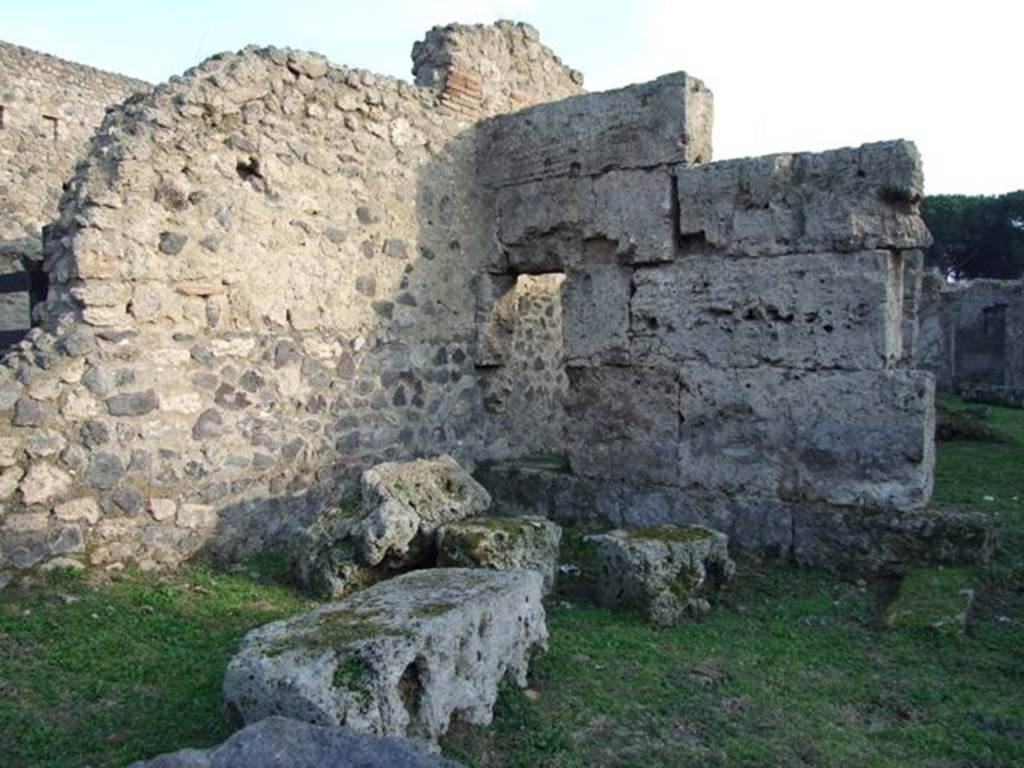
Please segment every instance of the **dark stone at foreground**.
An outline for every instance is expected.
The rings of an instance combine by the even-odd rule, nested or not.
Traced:
[[[283,717],[269,717],[237,732],[220,745],[206,750],[188,749],[159,756],[150,761],[133,763],[129,768],[461,768],[460,764],[427,754],[412,743],[401,739],[379,737],[356,733],[346,728],[317,726]]]

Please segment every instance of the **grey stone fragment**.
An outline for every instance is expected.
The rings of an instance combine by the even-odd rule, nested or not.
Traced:
[[[96,488],[106,489],[113,488],[124,472],[124,467],[120,458],[115,454],[104,452],[92,454],[83,478],[85,483]]]
[[[683,73],[673,73],[649,82],[611,91],[574,96],[489,119],[481,125],[477,159],[478,173],[484,184],[497,187],[556,176],[593,175],[616,169],[645,168],[675,163],[702,163],[711,160],[712,96],[700,81]]]
[[[20,396],[23,388],[18,382],[14,381],[0,383],[0,410],[7,411],[12,409]]]
[[[276,713],[326,725],[345,724],[355,730],[390,736],[411,736],[431,744],[446,732],[455,714],[468,723],[489,724],[500,681],[507,678],[524,687],[530,658],[547,644],[541,575],[531,571],[494,571],[462,569],[427,569],[405,574],[288,620],[271,623],[247,634],[226,672],[222,689],[227,708],[247,724]]]
[[[784,154],[725,161],[677,170],[681,233],[685,239],[698,241],[732,255],[750,256],[835,251],[845,252],[879,249],[915,249],[930,246],[931,238],[918,211],[924,188],[920,157],[912,142],[891,141],[815,153]]]
[[[686,614],[698,614],[707,611],[706,592],[717,588],[735,573],[735,565],[728,555],[728,539],[724,534],[702,526],[652,526],[629,531],[623,530],[587,537],[587,541],[596,545],[600,567],[597,579],[597,599],[604,604],[628,607],[640,607],[654,626],[664,627],[676,623]]]
[[[555,582],[562,531],[557,524],[543,517],[530,516],[526,517],[477,517],[441,526],[437,533],[438,567],[474,567],[501,570],[535,570],[543,575],[545,595],[551,592]]]
[[[188,240],[188,236],[183,233],[177,232],[162,232],[160,238],[158,247],[161,253],[168,255],[178,255],[183,249]]]
[[[42,423],[46,416],[47,410],[43,404],[29,398],[22,397],[16,401],[12,418],[12,424],[16,426],[38,426]]]
[[[114,416],[142,416],[158,408],[158,402],[156,394],[153,388],[145,391],[119,394],[107,399],[105,402],[109,413]]]
[[[357,733],[347,728],[316,725],[278,716],[271,716],[238,731],[220,745],[207,749],[187,749],[162,755],[147,761],[134,763],[128,768],[399,768],[459,768],[459,764],[424,752],[415,744],[394,738],[386,738]]]
[[[74,329],[60,338],[58,342],[58,348],[65,354],[72,357],[80,357],[88,354],[96,349],[97,343],[94,336],[84,329]]]
[[[212,408],[208,408],[200,414],[192,428],[192,435],[194,440],[203,440],[218,437],[224,434],[225,430],[223,418],[219,410]]]

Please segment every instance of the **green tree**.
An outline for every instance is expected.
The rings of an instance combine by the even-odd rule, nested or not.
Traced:
[[[1024,190],[996,196],[937,195],[925,197],[922,206],[922,215],[934,238],[934,243],[926,253],[926,262],[959,279],[979,277],[1010,279],[1024,276]]]

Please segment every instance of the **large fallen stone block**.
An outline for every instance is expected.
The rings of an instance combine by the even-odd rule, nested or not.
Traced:
[[[300,584],[319,594],[338,597],[379,580],[389,574],[424,564],[434,554],[434,534],[440,525],[480,514],[490,508],[491,500],[487,491],[450,456],[444,455],[435,458],[383,463],[362,473],[359,500],[327,508],[305,528],[297,533],[292,544],[292,570]]]
[[[879,369],[892,366],[901,356],[902,322],[902,258],[884,250],[853,254],[805,254],[759,259],[734,259],[691,255],[663,268],[635,270],[631,308],[631,361],[637,363],[706,361],[712,365],[725,368],[765,365],[799,368]]]
[[[546,647],[547,634],[540,573],[532,571],[494,571],[475,569],[426,569],[402,575],[301,615],[261,627],[247,634],[225,673],[223,691],[227,709],[247,724],[277,713],[320,725],[345,725],[356,730],[380,735],[412,737],[432,743],[447,730],[455,714],[469,723],[489,724],[500,682],[507,677],[524,687],[531,656]]]
[[[437,545],[438,551],[438,567],[477,567],[498,570],[535,570],[543,576],[545,595],[554,588],[562,530],[557,524],[543,517],[529,516],[525,517],[498,517],[474,518],[443,526],[438,529]]]
[[[357,526],[356,536],[359,542],[361,557],[367,565],[376,565],[386,558],[406,558],[426,541],[440,525],[484,513],[492,502],[486,490],[450,456],[443,455],[433,459],[422,459],[406,462],[389,462],[378,465],[364,472],[361,481],[363,508],[366,514]]]
[[[906,509],[922,506],[930,498],[934,460],[933,380],[929,374],[907,370],[806,372],[769,368],[722,370],[697,363],[680,367],[682,425],[679,444],[680,486],[692,492],[795,502],[821,501],[838,505]]]
[[[924,188],[920,157],[913,143],[895,140],[818,153],[782,154],[725,161],[677,169],[681,235],[688,241],[738,256],[775,255],[800,252],[857,251],[880,249],[917,249],[929,246],[932,240],[918,211]]]
[[[644,368],[587,367],[567,369],[569,383],[566,406],[566,450],[572,470],[581,476],[612,480],[671,485],[679,481],[678,445],[679,441],[679,388],[675,372]]]
[[[480,124],[477,160],[478,177],[487,186],[498,187],[558,176],[594,175],[617,169],[645,168],[676,163],[699,163],[711,160],[712,95],[702,82],[681,72],[662,76],[654,81],[605,92],[578,95],[492,118]]]
[[[134,763],[128,768],[397,768],[459,768],[459,764],[425,752],[418,745],[401,739],[380,737],[357,733],[347,728],[320,726],[280,716],[270,716],[238,731],[220,745],[207,749],[187,749],[162,755],[147,761]]]
[[[607,605],[641,608],[655,626],[668,626],[677,622],[686,614],[701,614],[709,607],[704,595],[709,591],[717,588],[735,573],[735,565],[728,555],[728,538],[723,534],[705,527],[693,526],[654,526],[627,531],[617,530],[609,533],[586,537],[586,541],[596,545],[599,564],[596,588],[598,601]]]

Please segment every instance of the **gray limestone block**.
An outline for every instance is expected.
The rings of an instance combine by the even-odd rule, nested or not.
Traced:
[[[1001,521],[996,514],[972,511],[924,509],[906,511],[837,506],[822,504],[802,504],[793,507],[793,560],[802,566],[823,568],[838,572],[875,572],[898,573],[918,565],[967,563],[985,565],[991,562],[997,550]]]
[[[220,745],[207,749],[187,749],[162,755],[147,761],[133,763],[129,768],[327,768],[395,768],[459,768],[457,763],[426,753],[418,746],[404,740],[357,733],[347,728],[316,725],[278,716],[271,716],[238,731]]]
[[[537,571],[543,576],[545,594],[551,593],[555,582],[561,537],[561,527],[547,518],[536,516],[517,517],[477,517],[441,526],[437,533],[438,566],[443,567],[472,567],[508,570],[524,569]]]
[[[658,525],[629,530],[618,530],[585,538],[595,545],[598,564],[596,597],[602,604],[642,609],[652,624],[659,627],[671,626],[687,615],[699,615],[708,609],[706,595],[719,587],[735,573],[735,564],[728,556],[728,537],[723,533],[698,525]]]
[[[789,501],[821,501],[843,505],[862,505],[902,509],[923,505],[930,495],[934,461],[933,383],[930,374],[907,370],[802,372],[767,368],[727,371],[692,363],[680,368],[682,426],[679,449],[681,487],[693,491]]]
[[[885,248],[912,249],[930,246],[931,239],[918,210],[924,187],[920,157],[913,143],[900,140],[816,153],[783,154],[726,161],[676,169],[681,232],[684,240],[697,241],[733,255],[775,255],[798,252],[857,251]]]
[[[795,368],[879,369],[892,366],[901,357],[904,318],[902,294],[902,258],[882,250],[852,254],[803,254],[760,259],[733,259],[714,256],[690,256],[662,268],[637,270],[633,277],[630,327],[632,360],[651,363],[701,361],[724,368],[766,365]]]
[[[512,271],[520,272],[564,271],[582,263],[585,267],[590,260],[578,241],[604,239],[614,243],[616,256],[628,264],[647,264],[671,261],[675,254],[675,215],[671,172],[664,169],[649,170],[614,170],[595,178],[574,176],[545,179],[504,188],[495,193],[499,237]]]
[[[711,125],[713,110],[711,92],[698,80],[683,73],[673,73],[649,82],[611,91],[578,95],[492,118],[481,124],[478,142],[477,167],[481,182],[494,188],[557,176],[594,175],[617,169],[644,168],[677,163],[702,163],[711,160]]]
[[[489,724],[499,685],[506,677],[523,687],[532,655],[546,648],[547,634],[542,597],[542,576],[534,571],[492,571],[476,569],[427,569],[408,573],[295,617],[266,625],[247,634],[226,672],[222,689],[228,710],[248,724],[274,714],[325,725],[345,724],[354,730],[388,736],[413,737],[434,745],[456,714],[468,723]]]
[[[145,391],[119,394],[109,398],[105,401],[108,412],[115,416],[142,416],[158,408],[158,400],[154,390],[150,389]]]
[[[679,386],[674,372],[648,368],[602,367],[568,368],[568,387],[566,407],[566,437],[568,458],[573,471],[585,477],[646,483],[675,485],[679,478]]]
[[[563,317],[563,353],[567,366],[591,365],[621,365],[630,361],[630,303],[632,271],[621,267],[613,259],[598,260],[594,259],[584,268],[570,272],[563,284],[561,293]]]
[[[803,499],[818,500],[845,506],[868,506],[902,510],[923,507],[931,497],[935,456],[934,378],[929,373],[910,370],[891,370],[874,372],[821,372],[798,383],[791,400],[799,494]]]

